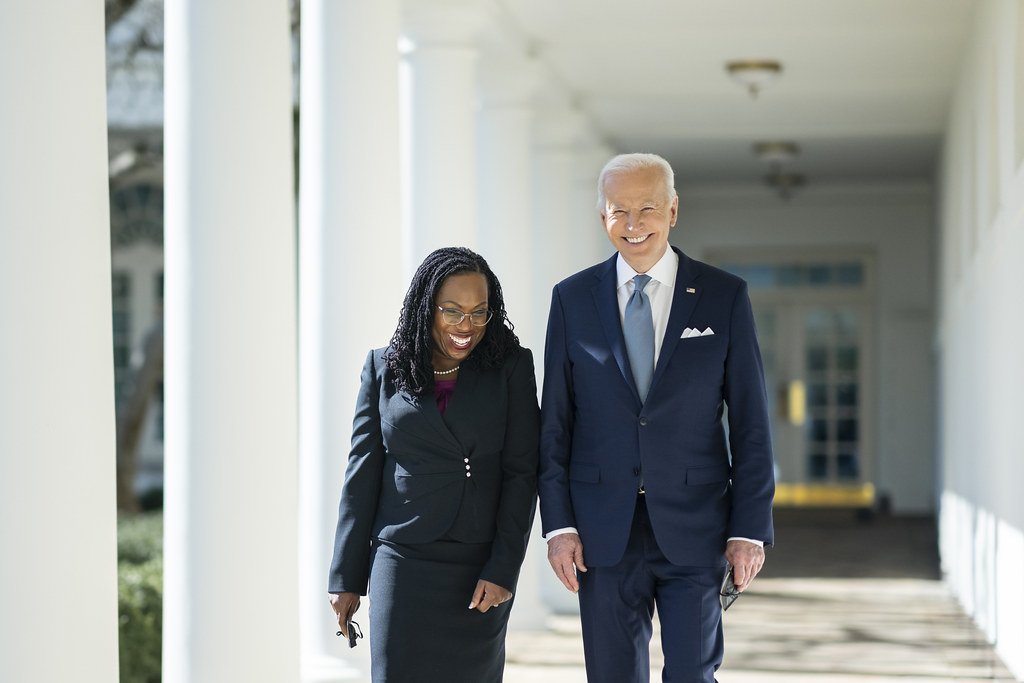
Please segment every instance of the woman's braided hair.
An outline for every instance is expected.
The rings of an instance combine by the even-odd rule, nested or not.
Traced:
[[[453,275],[467,273],[480,273],[486,277],[488,288],[488,305],[493,315],[486,327],[484,336],[465,362],[483,368],[500,367],[508,357],[520,349],[520,343],[507,316],[501,286],[484,258],[465,247],[446,247],[434,251],[428,255],[416,270],[404,299],[396,329],[384,358],[394,377],[395,384],[398,389],[414,396],[421,396],[434,386],[432,356],[435,346],[432,332],[436,311],[435,297],[444,280]]]

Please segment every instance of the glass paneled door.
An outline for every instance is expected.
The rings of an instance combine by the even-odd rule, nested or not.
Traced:
[[[776,463],[777,505],[870,507],[874,503],[873,394],[871,380],[873,311],[868,293],[869,274],[868,261],[814,259],[801,261],[782,259],[775,261],[724,262],[723,267],[744,277],[749,284],[764,365]]]
[[[864,397],[871,395],[867,389],[866,311],[864,306],[853,304],[785,304],[755,303],[755,315],[765,365],[766,383],[772,422],[780,504],[830,504],[869,505],[873,497],[871,452]]]

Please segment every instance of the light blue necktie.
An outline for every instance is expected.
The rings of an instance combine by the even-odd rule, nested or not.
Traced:
[[[641,402],[645,402],[653,376],[654,366],[654,333],[652,311],[649,298],[643,291],[652,278],[647,275],[637,275],[633,279],[635,285],[633,293],[626,304],[624,318],[624,335],[628,358]]]

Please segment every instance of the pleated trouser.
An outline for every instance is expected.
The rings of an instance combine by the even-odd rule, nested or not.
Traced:
[[[401,544],[377,540],[374,545],[369,587],[371,666],[373,683],[489,683],[502,681],[505,655],[505,635],[512,600],[483,613],[467,609],[481,572],[491,553],[491,543],[471,544],[442,540],[424,544]]]

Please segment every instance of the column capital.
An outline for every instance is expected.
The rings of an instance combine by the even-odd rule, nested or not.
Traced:
[[[410,44],[408,49],[415,50],[430,47],[476,47],[478,37],[486,22],[488,15],[485,7],[475,0],[403,0],[401,4],[401,32]]]

